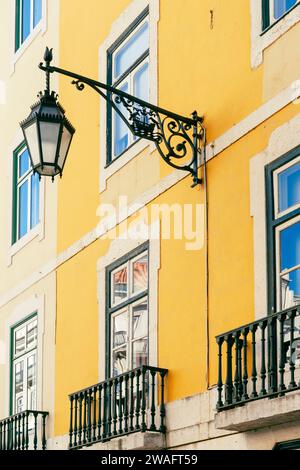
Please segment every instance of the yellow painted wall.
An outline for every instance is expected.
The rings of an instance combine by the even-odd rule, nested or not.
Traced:
[[[195,109],[201,114],[205,114],[209,141],[221,134],[262,104],[262,69],[250,70],[250,15],[247,1],[189,0],[182,16],[182,0],[162,0],[160,4],[160,19],[158,26],[158,105],[188,117]],[[99,187],[99,98],[92,89],[78,93],[67,77],[60,77],[60,98],[71,121],[77,129],[65,169],[63,181],[59,186],[59,226],[58,251],[64,250],[96,225],[96,211],[99,201],[98,193]],[[108,5],[105,0],[89,0],[89,8],[83,8],[80,0],[73,0],[71,9],[69,0],[61,0],[61,42],[60,63],[62,67],[90,77],[98,78],[98,49],[110,31],[112,23],[131,2],[116,0]],[[115,188],[125,191],[124,184],[119,188],[116,180],[127,181],[130,193],[136,187],[136,197],[156,182],[152,179],[148,181],[146,172],[138,166],[135,170],[139,186],[132,184],[132,165],[125,165],[114,178],[111,194],[115,194]],[[152,174],[158,179],[172,171],[162,160],[159,174],[153,162]],[[213,26],[211,30],[211,9],[214,15]],[[158,155],[152,155],[152,159],[157,159]]]
[[[169,401],[207,390],[207,358],[209,353],[209,386],[216,383],[216,355],[215,335],[248,322],[254,318],[253,226],[250,214],[249,175],[249,160],[266,147],[272,131],[298,113],[297,107],[291,104],[208,163],[209,240],[209,351],[207,347],[207,319],[206,302],[205,249],[193,252],[184,250],[184,241],[161,240],[161,268],[159,272],[158,337],[158,366],[169,368],[167,395]],[[158,26],[158,101],[160,105],[176,112],[187,115],[195,109],[204,114],[210,142],[263,104],[265,80],[273,80],[274,73],[263,65],[252,71],[250,64],[250,14],[248,1],[222,0],[161,0],[160,5],[160,20]],[[142,165],[142,155],[116,173],[109,182],[107,191],[99,197],[99,100],[93,91],[87,90],[80,94],[70,86],[67,78],[60,78],[60,98],[77,130],[59,189],[58,251],[64,250],[97,225],[96,210],[100,202],[115,201],[119,194],[127,194],[132,201],[172,171],[163,161],[158,164],[148,162],[146,173]],[[109,250],[109,241],[99,240],[83,250],[59,268],[57,278],[56,408],[55,431],[57,435],[66,433],[68,425],[68,394],[98,381],[98,349],[97,260]],[[60,65],[88,76],[98,78],[98,48],[110,31],[111,24],[130,2],[118,0],[112,2],[89,0],[89,8],[83,8],[80,0],[73,0],[71,10],[69,0],[61,0],[61,44]],[[152,202],[157,203],[204,203],[204,189],[190,189],[191,179],[187,177]],[[284,77],[279,88],[274,82],[274,94],[284,87]],[[150,158],[158,158],[155,153]]]

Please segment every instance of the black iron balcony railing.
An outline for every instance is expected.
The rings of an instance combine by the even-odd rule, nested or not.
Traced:
[[[69,395],[70,405],[70,413],[69,448],[74,449],[91,445],[97,442],[104,442],[113,438],[131,433],[148,431],[165,433],[165,377],[168,370],[149,366],[142,366],[133,370]]]
[[[249,324],[217,336],[216,340],[219,348],[218,357],[218,398],[217,407],[219,411],[241,405],[247,402],[267,397],[272,398],[300,388],[300,306],[296,306],[271,315]],[[225,366],[224,383],[222,367]],[[223,356],[223,345],[226,350]]]
[[[0,421],[0,450],[46,450],[46,419],[49,413],[42,411],[38,411],[26,410],[26,411],[16,414]]]

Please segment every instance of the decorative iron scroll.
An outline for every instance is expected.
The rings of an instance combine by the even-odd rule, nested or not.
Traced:
[[[46,74],[57,72],[73,78],[72,85],[73,83],[80,92],[84,89],[86,84],[97,92],[109,103],[135,136],[155,142],[157,148],[161,156],[166,163],[176,169],[190,172],[193,178],[193,186],[202,182],[198,177],[198,172],[199,158],[201,154],[201,148],[205,143],[205,133],[203,125],[203,118],[198,116],[194,111],[191,118],[184,117],[151,104],[117,89],[113,87],[66,70],[51,66],[47,60],[45,67],[42,63],[38,66],[47,73]]]

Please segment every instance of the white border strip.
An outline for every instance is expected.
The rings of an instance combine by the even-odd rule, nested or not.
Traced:
[[[104,296],[106,279],[105,280],[106,269],[110,264],[138,247],[149,240],[149,281],[148,304],[149,322],[148,326],[149,344],[149,363],[156,368],[158,361],[158,344],[157,340],[158,330],[158,271],[160,268],[160,226],[158,221],[149,226],[143,223],[137,222],[136,225],[138,233],[143,233],[145,228],[145,233],[150,233],[154,235],[154,239],[147,239],[131,240],[130,237],[118,238],[112,242],[106,255],[101,258],[97,261],[97,273],[98,277],[97,282],[98,311],[99,319],[99,341],[98,346],[99,356],[98,371],[99,381],[105,380],[106,350],[105,332],[106,318],[106,300]]]
[[[99,81],[106,83],[107,69],[107,51],[120,36],[149,5],[149,27],[150,31],[149,46],[149,68],[150,92],[149,101],[154,104],[157,104],[157,65],[158,61],[157,44],[157,32],[159,17],[159,0],[134,0],[128,7],[116,20],[113,24],[109,35],[99,48]],[[106,134],[107,130],[106,115],[106,102],[100,99],[100,163],[99,186],[99,192],[102,193],[107,188],[107,180],[146,148],[149,147],[150,154],[156,149],[155,144],[149,141],[142,139],[131,146],[121,156],[116,159],[108,166],[106,166],[107,149],[106,142],[107,144]]]
[[[66,250],[38,270],[34,272],[17,285],[0,296],[0,308],[5,305],[27,289],[47,276],[61,265],[107,233],[110,230],[135,213],[180,181],[187,177],[186,173],[176,170],[163,179],[151,189],[141,195],[137,200],[133,202],[129,208],[128,213],[123,214],[116,223],[115,220],[104,219],[101,224],[77,241]],[[260,125],[266,120],[292,102],[297,101],[300,96],[300,80],[296,80],[286,89],[252,113],[238,124],[234,126],[213,142],[207,145],[207,160],[212,159],[241,138]]]

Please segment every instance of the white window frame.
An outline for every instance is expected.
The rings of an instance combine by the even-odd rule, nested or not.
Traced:
[[[42,18],[35,27],[31,29],[30,33],[23,43],[19,45],[21,46],[15,51],[15,39],[16,31],[15,33],[16,25],[16,3],[17,2],[13,1],[12,15],[11,40],[11,68],[12,74],[14,72],[16,63],[22,56],[27,49],[36,37],[40,34],[44,34],[47,29],[47,20],[48,0],[42,0]],[[33,15],[31,15],[31,26],[33,26]]]
[[[273,43],[300,20],[300,2],[290,10],[264,31],[262,31],[262,0],[251,0],[251,64],[252,68],[256,68],[263,63],[263,51]]]
[[[137,222],[136,226],[139,234],[144,233],[152,233],[151,239],[136,237],[134,240],[130,235],[133,229],[131,225],[131,232],[125,234],[111,242],[110,246],[106,254],[97,261],[98,284],[97,292],[99,313],[99,363],[98,367],[99,373],[99,382],[105,380],[106,364],[106,301],[105,297],[106,287],[106,268],[118,259],[126,255],[138,247],[146,241],[149,241],[148,250],[149,248],[148,269],[148,281],[149,285],[148,292],[148,357],[150,366],[157,367],[158,363],[157,337],[158,331],[158,274],[160,267],[160,230],[159,223],[154,223],[149,226],[143,223],[144,231],[139,223]]]
[[[132,360],[133,343],[140,339],[143,339],[147,337],[148,345],[148,358],[149,356],[149,249],[146,249],[137,255],[130,258],[123,264],[109,272],[110,278],[110,299],[112,308],[118,307],[119,303],[121,308],[110,314],[110,373],[113,374],[113,352],[121,348],[120,346],[113,348],[113,335],[112,328],[114,316],[115,317],[125,312],[128,317],[128,323],[127,334],[128,338],[126,343],[127,359],[127,370],[133,369]],[[133,308],[147,299],[147,335],[139,337],[133,338],[132,323]],[[148,284],[145,290],[133,292],[133,265],[136,261],[145,256],[147,255]],[[118,302],[114,303],[113,300],[113,286],[112,279],[113,275],[125,267],[127,268],[127,285],[128,287],[127,296]],[[134,300],[136,295],[142,294],[142,292],[146,293],[140,299]],[[123,302],[131,302],[124,307],[121,306]]]
[[[107,79],[107,52],[122,34],[148,6],[149,8],[149,103],[157,104],[157,39],[157,26],[159,18],[159,6],[160,0],[133,0],[130,5],[126,8],[113,24],[110,33],[103,43],[99,46],[99,81],[106,83]],[[149,148],[150,153],[154,152],[156,148],[154,143],[140,138],[135,144],[131,146],[118,157],[116,158],[107,166],[107,141],[106,137],[107,123],[107,118],[106,114],[107,106],[105,100],[100,100],[100,161],[99,192],[101,193],[107,189],[107,180],[138,155],[146,148]]]

